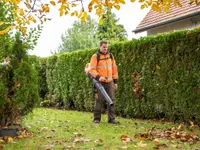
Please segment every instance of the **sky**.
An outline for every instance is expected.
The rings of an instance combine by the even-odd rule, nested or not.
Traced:
[[[73,22],[78,19],[76,19],[76,17],[67,16],[61,17],[59,16],[59,12],[57,11],[55,7],[54,7],[50,15],[52,19],[51,21],[45,23],[40,37],[35,48],[35,49],[30,51],[29,54],[34,55],[36,55],[42,57],[47,57],[52,55],[52,53],[50,52],[54,52],[57,48],[61,42],[61,36],[68,28],[72,27]],[[133,38],[138,38],[147,34],[145,32],[136,35],[132,32],[142,20],[145,16],[149,10],[150,9],[140,9],[141,4],[136,2],[132,3],[128,1],[125,5],[121,5],[121,9],[117,10],[113,9],[113,11],[119,19],[120,19],[118,23],[124,25],[125,28],[128,34],[128,38],[129,40]],[[91,16],[96,19],[98,18],[94,14],[94,10]],[[87,8],[87,6],[84,7]]]

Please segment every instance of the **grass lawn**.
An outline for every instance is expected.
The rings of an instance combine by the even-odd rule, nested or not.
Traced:
[[[160,121],[147,120],[131,119],[126,119],[117,117],[117,120],[120,121],[120,125],[113,125],[107,123],[107,115],[102,115],[102,120],[100,124],[94,124],[92,121],[93,117],[92,113],[52,109],[38,108],[33,111],[33,112],[23,119],[23,126],[26,126],[30,132],[33,132],[33,136],[27,138],[17,139],[12,142],[5,145],[3,149],[8,150],[44,150],[71,149],[100,150],[137,149],[158,149],[162,150],[167,149],[173,150],[174,149],[186,149],[190,150],[192,149],[196,150],[200,149],[200,142],[182,142],[185,140],[189,140],[190,136],[187,136],[185,133],[181,135],[181,126],[168,123]],[[165,136],[170,138],[160,138],[159,136],[155,136],[149,139],[143,138],[148,135],[143,133],[148,133],[161,136],[165,133],[172,133],[172,131],[176,131],[176,136],[172,134]],[[199,137],[200,133],[200,128],[193,128],[193,132],[195,132]],[[191,133],[190,129],[183,127],[184,132]],[[136,134],[140,134],[140,136],[135,137]]]

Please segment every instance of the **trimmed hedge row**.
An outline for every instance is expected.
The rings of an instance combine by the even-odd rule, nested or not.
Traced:
[[[118,66],[119,74],[118,90],[116,92],[116,111],[118,115],[126,117],[153,118],[162,118],[164,117],[172,121],[178,120],[183,121],[194,120],[197,124],[200,120],[200,49],[200,29],[196,29],[191,31],[183,31],[155,36],[156,37],[147,37],[117,44],[109,46],[109,49],[113,54],[116,60]],[[69,109],[74,109],[84,111],[93,111],[93,92],[91,83],[84,73],[85,64],[90,61],[90,57],[98,50],[94,49],[92,50],[76,51],[74,52],[51,56],[46,61],[46,81],[48,88],[48,98],[57,103],[59,103]],[[137,81],[136,82],[133,73],[138,73]],[[137,97],[137,92],[142,95],[141,99]],[[136,92],[133,91],[135,87]]]

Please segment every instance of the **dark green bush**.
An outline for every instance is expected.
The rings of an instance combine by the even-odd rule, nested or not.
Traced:
[[[2,49],[2,52],[11,58],[11,61],[8,67],[2,66],[0,68],[1,73],[0,76],[0,126],[4,126],[17,120],[21,116],[26,114],[32,110],[37,105],[39,101],[38,88],[38,77],[36,71],[29,61],[27,51],[29,47],[28,45],[22,42],[19,34],[16,34],[16,39],[12,40],[13,44],[9,44],[8,49]]]

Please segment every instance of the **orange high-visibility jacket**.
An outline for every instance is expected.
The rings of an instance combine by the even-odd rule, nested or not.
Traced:
[[[108,82],[114,81],[114,83],[117,83],[118,77],[118,72],[115,60],[113,56],[112,57],[111,59],[111,54],[108,52],[107,54],[103,54],[103,53],[99,51],[101,50],[98,51],[100,58],[97,64],[97,55],[96,53],[92,55],[90,63],[90,69],[89,71],[96,80],[99,80],[100,77],[104,77],[107,79],[103,82],[109,83]]]

